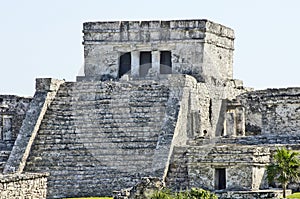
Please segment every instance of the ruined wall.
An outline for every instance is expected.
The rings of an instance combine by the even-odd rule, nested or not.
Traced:
[[[131,21],[109,22],[92,22],[84,23],[83,29],[84,37],[85,77],[87,79],[118,79],[119,57],[126,52],[131,52],[131,76],[139,77],[139,52],[148,51],[152,53],[152,63],[159,64],[159,51],[170,51],[172,55],[172,73],[188,74],[194,76],[199,81],[204,81],[211,76],[217,79],[232,79],[232,58],[234,34],[233,30],[227,27],[205,20],[176,20],[172,21]],[[152,65],[153,70],[159,73],[159,67]]]
[[[16,138],[18,134],[27,111],[31,100],[31,98],[14,96],[15,95],[0,95],[0,173],[2,171],[11,151]]]
[[[299,133],[300,126],[299,122],[300,116],[300,88],[284,88],[282,89],[270,89],[250,92],[245,94],[238,97],[245,108],[246,112],[246,130],[250,135],[253,134],[258,135],[256,134],[273,135],[293,134],[295,135]]]
[[[8,149],[6,150],[11,150],[11,148],[16,138],[23,121],[25,117],[26,112],[28,109],[31,99],[30,97],[20,97],[12,95],[0,95],[0,149],[3,150]]]
[[[46,199],[47,191],[47,178],[48,174],[44,173],[37,174],[31,173],[25,173],[23,174],[14,174],[0,175],[0,198],[3,199],[9,199],[16,198],[23,199],[27,198],[42,199]]]

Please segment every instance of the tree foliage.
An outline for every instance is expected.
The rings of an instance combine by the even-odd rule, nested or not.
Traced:
[[[283,191],[283,196],[285,199],[286,195],[286,190],[287,184],[293,180],[298,180],[299,176],[299,172],[300,162],[298,158],[299,154],[298,152],[294,152],[286,149],[287,148],[277,148],[276,152],[273,157],[274,161],[269,165],[267,167],[267,176],[269,183],[278,182],[282,185]]]

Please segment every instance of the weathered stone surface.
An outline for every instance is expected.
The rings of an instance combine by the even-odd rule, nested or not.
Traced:
[[[10,199],[14,198],[23,199],[31,198],[38,199],[46,199],[47,191],[47,178],[48,174],[46,173],[41,173],[37,174],[31,173],[26,173],[22,174],[14,174],[0,175],[0,198],[3,199]]]

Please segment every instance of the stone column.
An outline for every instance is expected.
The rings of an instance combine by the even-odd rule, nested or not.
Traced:
[[[237,112],[236,119],[237,120],[236,123],[237,128],[236,131],[238,136],[245,136],[245,111],[243,107],[238,107],[236,111]]]
[[[134,77],[139,77],[140,60],[140,52],[138,51],[132,51],[131,54],[131,75]]]
[[[226,114],[226,135],[231,136],[235,136],[236,134],[236,125],[235,114],[234,110],[230,110],[232,111],[228,111]]]
[[[160,51],[154,51],[150,52],[152,53],[152,66],[153,72],[157,73],[155,74],[160,74]]]

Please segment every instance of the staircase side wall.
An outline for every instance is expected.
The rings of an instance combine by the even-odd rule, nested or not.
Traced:
[[[63,81],[49,78],[43,79],[36,79],[36,92],[32,101],[31,102],[29,109],[26,114],[25,120],[24,120],[17,138],[11,153],[3,171],[5,173],[11,173],[16,172],[21,173],[23,170],[33,142],[39,129],[42,120],[49,105],[55,97],[56,93]]]

